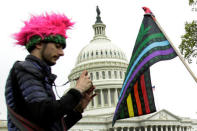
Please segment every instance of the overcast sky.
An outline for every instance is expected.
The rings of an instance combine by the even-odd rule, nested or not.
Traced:
[[[166,33],[177,49],[181,41],[181,37],[184,33],[184,25],[186,21],[191,21],[196,18],[197,12],[192,12],[188,4],[188,0],[14,0],[5,0],[0,2],[0,33],[1,39],[0,58],[1,62],[0,67],[0,102],[2,103],[0,107],[0,119],[6,119],[6,108],[4,96],[4,88],[8,73],[13,63],[17,60],[23,60],[28,53],[23,47],[17,46],[14,45],[14,41],[11,37],[12,34],[18,32],[23,25],[23,21],[28,20],[31,14],[40,14],[46,12],[64,13],[76,23],[73,29],[68,31],[67,47],[65,50],[65,56],[61,58],[53,68],[53,73],[58,75],[56,82],[57,85],[64,83],[75,64],[77,56],[82,48],[88,44],[93,37],[94,33],[92,27],[96,20],[96,6],[99,6],[101,13],[101,18],[104,24],[106,24],[106,34],[111,41],[125,52],[128,59],[130,59],[132,50],[142,21],[144,12],[141,7],[146,6],[150,8],[155,15],[158,21]],[[152,85],[156,86],[154,92],[157,110],[166,109],[176,115],[183,117],[188,117],[197,119],[197,106],[196,102],[197,98],[197,85],[177,56],[174,60],[164,61],[154,64],[151,68]],[[194,60],[194,64],[188,65],[197,77],[197,66]],[[60,96],[69,85],[62,87],[58,87],[58,92]]]

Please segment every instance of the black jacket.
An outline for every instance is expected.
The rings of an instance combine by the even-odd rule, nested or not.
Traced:
[[[19,114],[47,131],[62,131],[63,129],[62,119],[65,124],[67,129],[73,126],[76,122],[82,118],[82,114],[73,110],[79,102],[82,96],[80,92],[74,89],[70,89],[60,100],[56,100],[52,89],[52,85],[56,77],[56,76],[51,73],[51,68],[47,64],[43,62],[39,59],[32,55],[28,55],[25,60],[26,61],[20,62],[16,62],[13,67],[14,75],[9,74],[7,81],[5,94],[6,98],[7,105]],[[17,130],[17,128],[9,117],[8,114],[8,130]]]

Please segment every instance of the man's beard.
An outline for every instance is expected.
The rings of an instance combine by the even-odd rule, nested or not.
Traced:
[[[52,66],[56,64],[57,63],[54,63],[48,60],[45,54],[45,52],[47,44],[45,44],[44,43],[43,48],[41,52],[41,55],[42,59],[47,65]]]
[[[43,59],[46,64],[50,66],[52,66],[56,64],[46,59],[45,60],[45,56],[44,59]]]

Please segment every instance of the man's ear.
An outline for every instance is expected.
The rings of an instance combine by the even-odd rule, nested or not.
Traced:
[[[43,43],[39,43],[34,46],[38,49],[41,49],[43,45]]]

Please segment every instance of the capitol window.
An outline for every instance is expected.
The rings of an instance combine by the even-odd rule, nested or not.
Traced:
[[[117,89],[118,94],[118,98],[120,95],[121,89]]]
[[[87,54],[87,59],[89,56],[89,51]]]
[[[122,80],[122,72],[120,70],[120,77]]]
[[[110,80],[111,78],[111,71],[108,71],[108,76]]]
[[[123,58],[123,53],[120,53],[120,57]]]
[[[99,72],[96,72],[96,78],[98,81],[99,77]]]
[[[104,90],[103,91],[104,101],[104,105],[107,105],[108,103],[108,93],[106,89]]]
[[[96,90],[95,93],[97,94],[96,98],[97,96],[97,102],[98,106],[101,106],[101,99],[100,90]]]
[[[115,103],[115,97],[114,99],[115,93],[115,89],[110,89],[110,93],[111,97],[110,95],[111,99],[111,104],[114,105]]]
[[[107,51],[105,51],[106,55],[108,54]]]
[[[102,78],[105,79],[105,73],[106,72],[102,71]]]
[[[91,106],[94,107],[94,100],[91,101]]]
[[[117,78],[117,71],[114,71],[114,74],[116,80]]]
[[[110,54],[112,57],[112,51],[110,49]]]
[[[93,80],[93,73],[90,73],[90,79]]]

